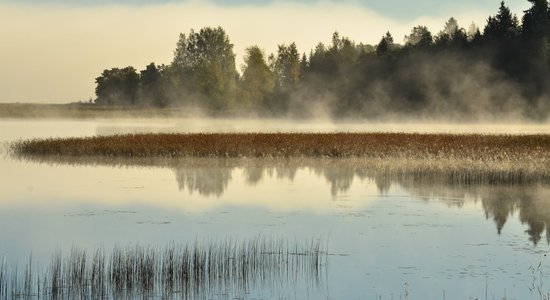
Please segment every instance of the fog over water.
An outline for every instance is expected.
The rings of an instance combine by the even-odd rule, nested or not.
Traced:
[[[141,299],[550,299],[550,160],[547,153],[550,117],[550,12],[548,0],[472,1],[429,0],[412,2],[367,0],[334,1],[238,0],[81,0],[0,0],[0,279],[0,300],[18,298],[43,299]],[[137,149],[134,143],[146,144],[143,137],[128,137],[125,156],[46,155],[40,150],[23,152],[22,140],[137,134],[141,133],[370,133],[453,134],[457,136],[380,135],[379,144],[350,135],[321,152],[316,146],[332,136],[311,139],[309,152],[289,151],[289,139],[272,140],[273,135],[246,135],[258,145],[277,144],[273,157],[253,158],[232,150],[248,146],[212,138],[200,150],[180,151],[177,146],[202,144],[185,142],[154,152],[173,157],[150,157],[154,147]],[[221,157],[176,157],[184,153],[206,155],[213,147]],[[387,136],[404,136],[409,146],[394,138],[383,149]],[[148,145],[157,146],[173,137],[162,136]],[[324,157],[293,157],[301,152]],[[261,156],[261,146],[248,154]],[[464,138],[469,134],[494,136]],[[58,150],[58,140],[47,149]],[[510,135],[536,135],[516,139]]]
[[[278,119],[258,119],[246,118],[242,119],[234,118],[225,119],[221,118],[188,118],[150,119],[93,119],[85,120],[63,119],[54,121],[48,120],[35,121],[31,120],[3,120],[4,135],[13,140],[23,137],[19,131],[23,130],[28,135],[24,138],[43,138],[59,136],[85,136],[133,133],[160,133],[237,132],[397,132],[414,133],[495,134],[545,134],[550,132],[550,123],[522,123],[518,122],[486,123],[445,123],[397,122],[393,123],[352,121],[333,121],[325,119],[304,120]],[[44,131],[32,131],[33,123],[44,127]],[[30,128],[22,128],[21,123],[28,123]],[[46,128],[55,128],[50,132]]]

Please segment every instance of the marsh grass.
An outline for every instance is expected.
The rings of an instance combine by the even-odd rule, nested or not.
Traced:
[[[102,136],[82,138],[67,138],[26,140],[12,143],[10,152],[16,157],[39,161],[92,161],[104,162],[119,160],[128,165],[151,164],[147,161],[176,160],[207,158],[256,159],[270,160],[319,158],[345,162],[353,160],[369,172],[390,176],[443,177],[450,181],[467,184],[480,182],[497,183],[550,180],[550,135],[470,135],[436,134],[374,133],[259,133],[229,134],[145,134]]]
[[[160,298],[165,299],[180,298],[189,299],[208,298],[208,295],[220,294],[243,295],[261,286],[285,290],[301,279],[307,284],[320,285],[322,269],[325,265],[327,257],[326,249],[322,249],[320,240],[311,240],[293,243],[280,239],[259,237],[241,241],[228,239],[223,241],[196,242],[191,245],[183,245],[169,244],[163,249],[137,245],[131,245],[124,247],[115,247],[109,254],[103,249],[98,249],[90,255],[84,250],[73,248],[67,255],[57,252],[44,272],[36,271],[31,257],[22,275],[16,267],[8,267],[5,261],[0,266],[0,299],[111,299]]]
[[[473,135],[437,134],[375,133],[215,133],[206,134],[194,133],[192,134],[137,134],[72,138],[59,138],[21,141],[14,144],[13,149],[16,153],[31,155],[104,156],[129,157],[326,157],[337,158],[346,157],[428,159],[436,159],[440,158],[494,161],[512,161],[524,159],[542,159],[550,153],[550,135]]]

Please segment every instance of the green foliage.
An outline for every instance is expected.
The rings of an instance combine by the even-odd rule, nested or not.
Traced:
[[[547,0],[527,0],[532,3],[532,7],[526,11],[523,17],[523,35],[528,38],[534,38],[539,39],[545,37],[549,37],[550,33],[550,13],[548,4]]]
[[[482,36],[478,26],[474,23],[472,22],[468,29],[467,33],[467,37],[468,41],[474,44],[477,44],[482,38]]]
[[[460,30],[457,20],[455,18],[451,17],[445,24],[444,28],[441,34],[439,35],[446,35],[450,37],[452,39],[456,33]]]
[[[471,24],[466,31],[455,18],[449,18],[440,32],[434,35],[424,26],[418,25],[405,37],[404,46],[399,45],[388,31],[377,45],[356,43],[334,31],[330,44],[320,43],[306,55],[299,52],[295,43],[279,45],[275,53],[267,55],[257,46],[247,47],[240,76],[236,69],[233,47],[224,29],[208,27],[185,34],[180,34],[171,65],[158,67],[153,62],[138,74],[133,67],[105,70],[96,80],[96,104],[109,105],[200,107],[212,113],[256,110],[261,114],[302,116],[311,115],[312,108],[322,108],[325,113],[334,116],[372,117],[401,114],[420,116],[444,113],[453,117],[479,114],[478,106],[483,106],[483,111],[490,115],[513,114],[541,119],[550,117],[550,65],[550,10],[547,0],[529,0],[533,6],[522,16],[522,24],[502,1],[495,15],[489,17],[482,34],[476,24]]]
[[[203,103],[199,103],[210,110],[222,110],[227,108],[228,104],[234,100],[236,89],[236,85],[237,73],[235,67],[235,55],[233,51],[233,46],[225,32],[221,27],[214,28],[206,27],[197,32],[191,30],[188,37],[181,33],[174,55],[174,59],[172,64],[179,81],[183,83],[178,86],[179,92],[183,90],[199,98]]]
[[[284,44],[278,46],[278,51],[276,57],[272,58],[271,67],[275,75],[277,86],[283,89],[287,89],[294,88],[298,84],[300,77],[300,57],[295,43],[292,43],[288,46]]]
[[[384,55],[388,53],[394,46],[394,41],[393,37],[390,32],[387,32],[382,38],[380,42],[376,47],[376,51],[378,55]]]
[[[405,41],[406,45],[414,46],[416,47],[423,48],[431,46],[433,42],[433,37],[431,33],[426,26],[416,26],[411,30],[411,34],[405,37]]]
[[[249,109],[254,108],[258,109],[265,105],[268,98],[272,95],[275,86],[274,75],[273,73],[267,64],[263,51],[257,46],[253,46],[246,49],[245,59],[245,63],[242,70],[241,85],[241,96],[240,103],[245,107]]]
[[[332,55],[334,60],[337,65],[344,68],[348,67],[356,62],[359,52],[353,41],[346,37],[341,38],[337,32],[333,34],[333,45],[330,51],[330,55]],[[393,39],[390,34],[388,38]]]
[[[490,16],[487,21],[487,24],[484,30],[484,35],[487,39],[499,41],[506,41],[518,37],[521,32],[521,30],[517,16],[513,15],[508,7],[506,7],[504,1],[502,1],[499,10],[498,14],[495,16]]]
[[[131,105],[136,104],[138,91],[140,82],[139,76],[135,68],[131,67],[127,67],[122,69],[114,68],[108,70],[104,70],[100,76],[96,78],[96,92],[97,98],[95,103],[102,105]]]
[[[452,48],[463,47],[467,45],[468,41],[468,35],[465,29],[460,27],[456,19],[452,17],[445,23],[443,30],[439,32],[435,39],[435,45],[440,48]]]
[[[145,105],[160,107],[164,107],[168,104],[167,101],[168,101],[163,83],[164,78],[162,70],[165,66],[157,67],[153,62],[146,67],[146,69],[140,72],[141,96],[141,102]]]

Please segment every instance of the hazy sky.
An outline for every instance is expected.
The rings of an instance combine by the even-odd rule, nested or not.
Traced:
[[[69,102],[87,99],[94,96],[95,78],[106,68],[132,65],[139,70],[151,62],[169,64],[180,32],[186,33],[192,28],[199,29],[205,26],[221,26],[226,30],[235,46],[238,66],[242,63],[241,55],[246,47],[257,44],[268,53],[274,51],[277,44],[295,41],[302,52],[308,52],[320,41],[329,43],[332,33],[336,30],[358,42],[377,43],[385,31],[390,31],[399,43],[414,25],[426,25],[435,33],[441,29],[446,19],[454,15],[463,27],[468,27],[472,21],[482,27],[488,15],[496,13],[501,0],[423,0],[409,1],[399,0],[327,1],[304,0],[300,1],[252,0],[173,1],[167,0],[0,0],[0,102]],[[517,15],[530,6],[527,0],[511,0],[506,2]]]

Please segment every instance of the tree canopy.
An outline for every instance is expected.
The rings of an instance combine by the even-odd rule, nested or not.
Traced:
[[[248,47],[244,54],[244,62],[239,73],[236,67],[233,45],[222,27],[207,27],[179,35],[172,62],[168,65],[148,64],[140,73],[133,67],[105,69],[96,80],[96,105],[171,107],[198,107],[212,113],[223,113],[238,111],[276,116],[285,115],[311,115],[320,108],[333,117],[379,118],[389,116],[471,118],[491,116],[496,119],[510,116],[534,119],[547,119],[550,115],[550,11],[547,0],[529,0],[531,6],[519,19],[502,1],[495,14],[488,17],[486,25],[481,30],[475,23],[464,29],[455,18],[449,18],[435,35],[424,25],[415,26],[399,45],[390,32],[385,33],[375,46],[353,41],[335,31],[329,44],[318,43],[316,47],[304,53],[299,51],[296,43],[280,44],[275,53],[267,54],[258,46]]]
[[[259,109],[263,107],[273,92],[275,87],[275,80],[274,75],[267,63],[264,52],[257,46],[253,46],[246,49],[246,53],[244,59],[245,63],[242,68],[241,89],[241,100],[246,108],[254,108]]]

